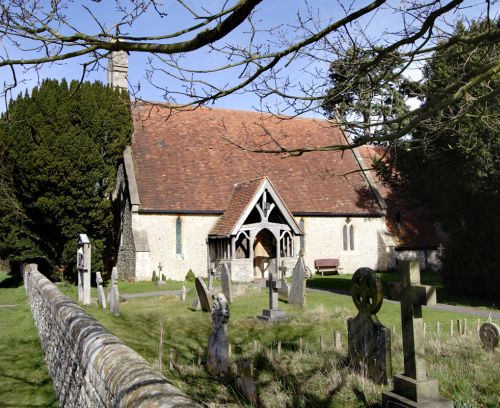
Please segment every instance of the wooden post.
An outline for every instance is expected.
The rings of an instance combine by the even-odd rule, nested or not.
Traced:
[[[479,333],[480,330],[481,320],[482,319],[478,318],[477,321],[476,331]]]
[[[230,343],[228,345],[228,357],[230,358],[232,355],[232,347]]]
[[[335,348],[338,350],[342,349],[341,348],[341,333],[337,331],[335,333]]]
[[[438,338],[440,335],[440,322],[438,321],[436,325],[436,331]]]
[[[426,332],[427,326],[426,322],[424,322],[423,327],[423,333],[424,337],[426,336]]]
[[[299,340],[299,354],[302,355],[303,351],[303,340],[301,337]]]
[[[172,370],[174,369],[174,350],[175,349],[171,348],[169,350],[169,369]]]
[[[254,353],[257,353],[258,347],[257,340],[254,340],[253,345],[253,349]]]
[[[281,340],[279,340],[277,346],[277,354],[280,355],[281,353]]]
[[[323,336],[320,336],[319,342],[320,344],[320,351],[323,352],[324,352],[324,345]]]
[[[200,366],[201,366],[201,354],[198,350],[197,365]]]
[[[464,318],[463,333],[465,336],[467,333],[467,318]]]
[[[462,326],[462,322],[459,318],[457,321],[457,336],[459,336],[463,334],[462,331],[463,330]]]
[[[162,371],[163,361],[163,342],[164,328],[164,324],[163,320],[160,320],[160,337],[159,342],[158,359],[158,363],[160,373]]]
[[[450,337],[453,337],[454,333],[453,326],[453,320],[451,320],[450,323]]]

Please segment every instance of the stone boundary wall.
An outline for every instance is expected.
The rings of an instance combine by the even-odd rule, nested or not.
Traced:
[[[46,278],[38,271],[36,263],[22,266],[23,278],[28,299],[46,357],[46,362],[61,406],[66,408],[79,407],[99,408],[104,407],[201,407],[175,387],[143,358],[106,329],[72,300],[64,295]]]

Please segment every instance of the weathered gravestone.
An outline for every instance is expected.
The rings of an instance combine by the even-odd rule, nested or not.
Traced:
[[[198,300],[199,298],[200,305],[202,310],[206,312],[211,312],[212,308],[209,292],[204,282],[200,277],[196,277],[195,280],[195,284]]]
[[[382,285],[372,268],[359,268],[352,277],[351,292],[354,303],[359,312],[356,317],[348,319],[348,347],[351,364],[358,370],[365,372],[366,376],[376,382],[386,384],[392,373],[391,350],[391,331],[380,323],[376,315],[380,309],[383,301]]]
[[[480,328],[480,333],[479,331],[481,341],[485,350],[492,351],[498,346],[500,338],[500,331],[498,326],[494,323],[486,322]]]
[[[78,281],[78,301],[86,305],[91,305],[91,296],[90,292],[91,288],[91,247],[89,239],[86,234],[80,234],[77,241],[77,259]]]
[[[278,308],[278,290],[281,285],[281,281],[277,280],[275,275],[269,272],[268,279],[265,286],[269,288],[269,309],[264,309],[262,314],[257,318],[273,322],[281,321],[287,319],[287,318],[284,312]]]
[[[111,286],[109,298],[109,305],[111,313],[116,316],[119,316],[119,302],[120,298],[117,281],[118,281],[118,272],[116,267],[113,267],[112,271],[111,280]]]
[[[212,329],[208,344],[207,363],[207,369],[211,375],[222,376],[227,375],[229,367],[229,347],[227,335],[227,324],[230,316],[230,312],[227,300],[223,293],[218,293],[214,298],[211,315],[212,319]]]
[[[278,290],[278,295],[279,299],[286,301],[288,301],[288,299],[290,291],[290,286],[289,286],[286,278],[288,267],[286,267],[284,261],[282,261],[280,267],[278,267],[278,275],[280,280],[281,286]]]
[[[418,261],[399,261],[401,276],[401,289],[400,298],[404,361],[404,374],[394,376],[394,391],[384,391],[382,397],[382,406],[386,407],[453,408],[453,402],[439,395],[437,380],[427,378],[424,345],[425,341],[422,314],[422,305],[436,304],[436,295],[434,287],[420,284],[420,273]]]
[[[301,252],[292,273],[292,283],[290,293],[288,298],[289,304],[297,306],[304,306],[306,302],[305,294],[306,284],[306,269],[303,257],[303,253]]]
[[[103,281],[100,272],[96,272],[96,282],[98,299],[98,303],[103,309],[107,309],[105,294],[104,295],[104,290],[102,285]]]
[[[222,291],[224,294],[228,303],[231,304],[233,299],[232,290],[231,271],[230,273],[229,268],[227,264],[223,264],[222,266],[221,277],[221,281]]]
[[[245,397],[253,406],[257,406],[258,402],[258,399],[255,381],[253,377],[253,365],[251,359],[240,359],[236,361],[238,375],[236,381],[236,386]]]

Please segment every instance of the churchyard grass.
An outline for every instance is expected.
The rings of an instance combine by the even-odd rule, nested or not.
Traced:
[[[268,304],[268,291],[252,288],[247,290],[245,296],[237,296],[231,308],[228,330],[232,351],[232,359],[247,357],[254,359],[258,392],[266,407],[323,407],[334,406],[359,407],[380,403],[382,387],[352,372],[347,365],[346,318],[355,315],[356,311],[350,296],[307,291],[307,306],[303,311],[280,301],[280,306],[291,319],[286,323],[272,324],[255,319]],[[204,359],[212,322],[208,313],[196,312],[190,309],[195,292],[191,290],[185,303],[175,296],[134,299],[120,304],[120,316],[116,317],[94,305],[86,307],[87,311],[99,320],[112,332],[154,364],[158,364],[160,318],[164,321],[164,346],[162,367],[165,374],[173,383],[198,401],[217,406],[247,406],[231,381],[225,382],[211,377],[197,364],[200,357]],[[492,407],[500,405],[500,395],[498,369],[500,365],[500,353],[487,353],[481,347],[474,320],[469,316],[424,308],[423,314],[427,327],[426,345],[429,376],[439,380],[441,394],[453,400],[461,407]],[[396,328],[393,337],[393,356],[394,374],[403,372],[401,330],[399,305],[385,303],[378,315],[380,321],[389,328]],[[469,318],[468,335],[449,337],[450,320]],[[334,331],[340,331],[342,342],[340,349],[336,349],[334,342]],[[441,322],[441,335],[437,337],[435,328],[437,321]],[[323,340],[324,351],[320,351],[320,336]],[[281,354],[277,354],[279,341],[281,345]]]
[[[47,371],[37,331],[27,301],[20,275],[11,275],[0,269],[0,311],[0,407],[58,407],[59,405],[53,388],[52,381]]]
[[[440,303],[463,306],[478,307],[486,309],[493,309],[500,310],[500,305],[491,303],[484,299],[460,296],[450,294],[445,291],[441,278],[438,273],[429,271],[421,271],[421,282],[425,285],[431,285],[436,288],[437,300]],[[347,274],[327,275],[323,276],[315,274],[312,278],[307,281],[307,287],[313,288],[332,289],[350,291],[352,274]],[[387,287],[389,282],[400,282],[400,277],[399,272],[395,271],[386,271],[382,272],[376,272],[383,284],[385,293],[387,293]]]

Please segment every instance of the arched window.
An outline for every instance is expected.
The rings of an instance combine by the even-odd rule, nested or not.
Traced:
[[[352,224],[350,224],[351,220],[347,218],[342,230],[343,246],[343,250],[346,251],[353,251],[354,249],[354,228]]]
[[[182,256],[182,221],[180,215],[176,220],[176,255],[181,256]]]
[[[305,223],[303,217],[300,221],[300,227],[303,233],[300,237],[300,249],[304,254],[305,252]]]

